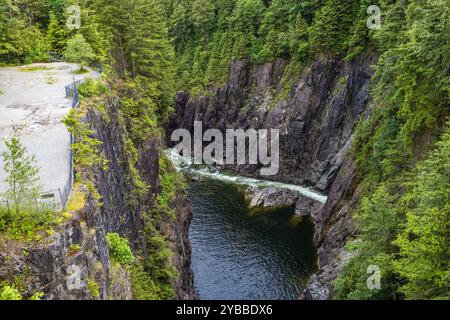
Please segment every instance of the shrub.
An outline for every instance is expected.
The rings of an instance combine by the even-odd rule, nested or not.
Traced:
[[[159,289],[148,273],[144,269],[143,263],[135,262],[131,268],[132,295],[134,300],[157,300],[161,299]]]
[[[0,296],[0,300],[22,300],[22,296],[17,289],[14,288],[9,286],[5,286],[2,291]]]
[[[87,287],[88,291],[93,295],[91,296],[95,299],[98,299],[100,296],[100,290],[99,285],[96,281],[89,279],[87,283]]]
[[[121,238],[118,234],[114,233],[107,233],[106,238],[108,243],[110,254],[110,256],[122,265],[128,265],[132,263],[135,259],[133,254],[129,246],[128,240]]]

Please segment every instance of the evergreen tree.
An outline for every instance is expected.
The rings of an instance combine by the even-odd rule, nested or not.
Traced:
[[[245,33],[249,35],[255,35],[259,28],[262,18],[262,14],[266,8],[261,0],[237,0],[235,9],[234,9],[232,18],[232,24],[235,31]]]
[[[68,61],[73,62],[80,64],[80,71],[85,71],[84,67],[87,65],[94,59],[95,55],[90,45],[89,45],[81,34],[77,34],[77,35],[68,41],[66,50],[64,54],[65,57]]]
[[[50,49],[57,53],[61,54],[64,52],[67,40],[67,34],[65,26],[61,26],[55,13],[50,12],[49,24],[47,32],[47,42],[49,45]]]
[[[384,185],[380,185],[372,194],[374,195],[363,198],[359,209],[354,217],[357,223],[359,234],[358,241],[350,245],[349,249],[357,252],[357,255],[352,258],[344,268],[335,285],[336,293],[338,299],[352,299],[356,300],[365,299],[392,299],[396,297],[396,288],[394,280],[395,275],[393,266],[394,254],[394,250],[392,242],[395,239],[399,221],[399,214],[395,208],[393,208],[396,198],[390,194],[390,190]],[[367,284],[367,280],[369,276],[367,272],[368,267],[373,265],[380,267],[381,275],[381,289],[368,288]]]
[[[345,0],[326,0],[325,4],[316,12],[313,25],[312,24],[310,35],[311,47],[314,52],[318,52],[324,54],[335,54],[346,48],[346,40],[352,21],[354,7],[356,2]]]
[[[447,130],[442,139],[437,145],[437,149],[432,152],[428,159],[419,164],[415,174],[410,177],[407,191],[403,199],[408,208],[406,216],[406,226],[399,236],[396,242],[400,249],[400,259],[395,263],[396,269],[403,278],[407,280],[401,287],[401,291],[409,299],[450,299],[450,163],[449,159],[450,151],[450,121],[447,126]]]
[[[118,76],[130,76],[140,83],[136,88],[141,88],[152,101],[151,105],[155,105],[156,110],[160,117],[165,117],[172,106],[174,95],[174,53],[169,38],[163,7],[155,0],[135,0],[129,1],[125,4],[121,1],[106,1],[100,0],[100,6],[104,13],[102,17],[102,24],[109,39],[109,46],[111,50],[113,67]]]

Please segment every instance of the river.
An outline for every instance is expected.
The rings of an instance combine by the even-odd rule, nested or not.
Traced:
[[[313,241],[314,225],[307,219],[300,219],[294,216],[294,208],[284,208],[265,210],[249,209],[244,191],[247,186],[265,186],[270,182],[224,174],[207,168],[195,168],[191,166],[181,166],[178,158],[172,154],[171,158],[177,168],[186,174],[189,182],[188,197],[193,210],[193,220],[190,227],[189,237],[192,245],[192,267],[195,277],[195,287],[201,299],[227,299],[238,300],[259,299],[286,300],[299,298],[308,279],[316,269],[316,251]],[[299,192],[311,194],[314,198],[322,200],[326,198],[306,188],[286,185],[290,189],[300,188]],[[189,179],[193,176],[200,177],[200,179]]]

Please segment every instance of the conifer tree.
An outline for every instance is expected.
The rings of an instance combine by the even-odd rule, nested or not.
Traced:
[[[67,48],[64,53],[65,58],[70,62],[74,62],[80,64],[80,71],[85,71],[84,67],[90,63],[94,59],[95,55],[90,45],[89,45],[81,34],[77,34],[74,38],[70,39],[67,43]]]
[[[47,42],[51,50],[57,53],[61,54],[64,52],[67,39],[67,34],[65,26],[61,26],[61,25],[55,13],[50,11],[49,20],[49,24],[47,32]]]
[[[345,0],[326,0],[325,4],[316,12],[310,35],[311,46],[313,50],[323,54],[334,54],[339,53],[342,49],[346,48],[346,39],[352,20],[353,13],[356,2]]]
[[[170,41],[163,8],[157,0],[133,0],[125,2],[117,0],[113,1],[100,0],[100,5],[103,13],[101,20],[109,40],[109,45],[113,67],[118,76],[129,76],[139,82],[139,88],[143,89],[156,107],[156,111],[161,117],[165,117],[172,105],[174,94],[174,52]]]

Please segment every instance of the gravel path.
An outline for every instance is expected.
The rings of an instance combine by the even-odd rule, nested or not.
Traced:
[[[5,149],[4,140],[16,135],[26,147],[30,154],[35,154],[40,170],[41,183],[44,191],[58,190],[58,188],[64,189],[70,177],[70,135],[60,120],[69,112],[72,100],[65,98],[65,86],[71,83],[73,79],[80,80],[90,74],[75,75],[71,72],[77,68],[75,64],[61,63],[41,63],[19,67],[0,68],[0,152]],[[5,191],[3,163],[0,158],[0,194]]]

